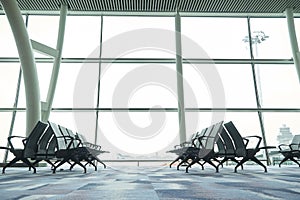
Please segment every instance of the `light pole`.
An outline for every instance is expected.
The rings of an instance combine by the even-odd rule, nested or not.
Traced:
[[[244,37],[243,42],[247,42],[249,44],[250,48],[251,59],[254,59],[253,52],[253,43],[255,46],[255,58],[258,58],[258,44],[259,44],[266,40],[266,39],[270,37],[268,36],[262,31],[253,31],[251,34],[249,22],[250,24],[249,17],[248,20],[248,27],[249,35]],[[256,64],[252,63],[252,69],[254,84],[256,98],[257,108],[260,109],[262,104],[262,94],[260,76],[260,72],[258,64]],[[258,109],[258,115],[262,133],[264,146],[267,146],[266,138],[265,135],[264,122],[262,113]],[[267,159],[267,165],[271,164],[270,160],[269,155],[267,150],[265,150],[265,154]]]
[[[270,37],[263,32],[265,31],[253,31],[251,35],[251,44],[255,46],[255,58],[258,58],[258,44],[260,44],[266,40],[266,39]],[[261,106],[262,104],[262,91],[261,87],[260,70],[258,64],[256,64],[256,75],[258,84],[259,94],[259,100]],[[249,36],[245,36],[243,40],[242,41],[246,43],[250,43]]]

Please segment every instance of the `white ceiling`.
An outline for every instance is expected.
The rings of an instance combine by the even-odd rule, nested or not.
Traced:
[[[23,13],[41,13],[58,12],[61,3],[68,4],[70,13],[76,13],[84,15],[86,13],[97,13],[101,12],[106,13],[112,12],[137,14],[148,13],[152,13],[156,14],[163,13],[173,13],[177,11],[188,14],[208,15],[212,13],[217,14],[224,14],[249,15],[253,14],[268,15],[275,15],[282,14],[287,7],[293,8],[295,14],[300,16],[300,0],[17,0],[20,8]],[[0,11],[2,9],[0,3]]]

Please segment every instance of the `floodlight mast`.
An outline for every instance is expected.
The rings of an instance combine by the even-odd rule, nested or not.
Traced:
[[[255,57],[258,58],[258,44],[260,44],[270,37],[264,33],[266,32],[259,30],[261,31],[253,31],[251,35],[251,44],[255,46]],[[257,67],[256,74],[258,83],[259,91],[259,100],[261,106],[262,104],[262,92],[261,88],[260,73],[259,67]],[[249,36],[245,36],[243,40],[242,41],[246,43],[249,43],[250,39],[249,40]],[[258,66],[258,64],[255,65]]]
[[[258,44],[260,44],[268,38],[270,38],[262,31],[253,31],[251,35],[250,27],[249,29],[249,36],[245,36],[243,40],[242,41],[249,44],[250,46],[251,51],[254,43],[255,47],[255,58],[258,58]],[[260,72],[258,64],[252,64],[252,68],[254,83],[255,91],[257,106],[260,110],[262,103],[262,94],[260,76]],[[266,138],[265,136],[265,132],[262,113],[258,110],[258,115],[262,133],[264,146],[267,146]],[[268,151],[266,149],[265,153],[267,160],[267,164],[269,165],[271,164]],[[253,59],[253,54],[251,53],[251,59]]]

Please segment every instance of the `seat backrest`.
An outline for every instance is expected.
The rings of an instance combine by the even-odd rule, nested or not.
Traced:
[[[47,147],[47,155],[51,156],[55,154],[55,152],[58,148],[57,140],[55,135],[53,135],[50,140]]]
[[[64,135],[62,134],[57,124],[56,124],[52,122],[48,122],[49,124],[49,126],[52,130],[55,136],[56,142],[56,144],[57,150],[66,149],[67,149],[67,144],[66,144]]]
[[[219,139],[219,134],[222,128],[223,121],[216,123],[213,128],[210,134],[207,138],[206,145],[205,144],[205,149],[209,149],[213,150],[214,146],[215,146],[215,142]]]
[[[191,141],[191,142],[195,147],[199,148],[200,147],[200,143],[198,139],[200,137],[204,136],[207,130],[207,128],[203,128],[205,129],[202,129],[200,133],[198,132],[196,133]]]
[[[84,141],[81,141],[81,140],[78,136],[78,135],[74,133],[71,129],[66,128],[66,130],[69,134],[70,137],[74,138],[74,139],[73,143],[75,147],[79,147],[77,146],[80,145],[80,141],[82,142]]]
[[[294,135],[293,139],[292,140],[291,145],[290,145],[292,150],[299,150],[300,148],[300,135]]]
[[[246,147],[244,141],[242,137],[236,128],[232,121],[229,122],[224,124],[225,127],[227,131],[232,139],[235,146],[235,152],[237,157],[242,157],[246,156]]]
[[[206,138],[206,142],[203,148],[200,149],[198,155],[199,158],[203,158],[208,156],[212,156],[214,153],[214,148],[215,144],[219,137],[219,133],[222,127],[222,125],[223,121],[220,122],[215,124],[207,128],[210,129],[211,129],[210,134],[203,138]]]
[[[196,142],[195,143],[196,147],[200,148],[204,148],[206,145],[208,137],[211,133],[214,127],[214,125],[212,125],[204,129],[205,130],[202,135],[199,135]]]
[[[43,135],[40,138],[38,142],[38,154],[46,154],[48,147],[49,143],[54,135],[53,130],[51,128],[47,128]]]
[[[24,157],[27,158],[34,158],[37,152],[38,148],[38,142],[40,138],[41,138],[45,131],[48,126],[47,124],[40,121],[39,120],[27,138],[26,143],[24,149]]]
[[[226,153],[229,154],[234,154],[235,152],[235,148],[232,140],[230,136],[226,130],[227,129],[223,128],[220,134],[220,138],[221,137],[224,144]]]
[[[76,147],[78,143],[77,140],[76,141],[74,135],[72,135],[69,133],[67,128],[63,126],[59,125],[58,126],[61,132],[65,137],[65,141],[68,147],[68,145],[72,145],[69,147],[74,148]],[[73,138],[73,140],[70,140],[70,138]]]
[[[189,137],[190,138],[186,141],[188,142],[192,142],[194,138],[198,135],[198,132],[194,133]]]
[[[217,147],[218,149],[218,153],[223,154],[227,153],[226,152],[226,150],[225,141],[224,143],[222,136],[221,138],[221,133],[222,133],[224,129],[223,128],[219,134],[219,137],[216,142]]]

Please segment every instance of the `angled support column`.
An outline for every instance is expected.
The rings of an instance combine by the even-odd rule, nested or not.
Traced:
[[[5,12],[11,27],[14,37],[18,51],[23,72],[26,100],[26,135],[30,134],[31,131],[35,125],[40,119],[41,115],[40,96],[39,84],[35,62],[31,44],[20,10],[15,0],[1,0],[2,6]]]
[[[293,12],[291,8],[287,8],[285,11],[286,16],[287,20],[287,22],[289,34],[291,46],[293,57],[294,62],[297,72],[299,81],[300,83],[300,57],[299,48],[297,40],[297,36],[296,35],[294,21]]]
[[[67,13],[68,7],[67,5],[61,5],[60,16],[59,27],[57,43],[56,48],[56,54],[57,54],[54,60],[54,62],[52,72],[50,83],[47,95],[47,102],[43,102],[42,105],[42,121],[48,121],[50,114],[54,97],[57,81],[61,62],[64,37],[66,20]],[[47,52],[50,50],[49,48]]]
[[[186,140],[186,133],[185,114],[184,94],[183,84],[183,80],[182,63],[182,54],[181,35],[181,19],[179,14],[177,11],[175,19],[175,29],[176,33],[175,37],[176,41],[176,60],[177,80],[177,85],[178,105],[178,111],[179,121],[180,139],[180,143],[185,142]]]

